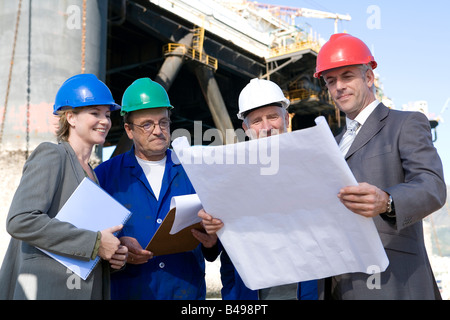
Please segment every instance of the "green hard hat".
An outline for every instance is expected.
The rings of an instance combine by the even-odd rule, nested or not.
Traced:
[[[170,103],[168,95],[165,89],[159,84],[148,78],[140,78],[133,82],[125,91],[123,95],[121,113],[122,116],[130,112],[143,109],[165,107],[172,109],[173,107]]]

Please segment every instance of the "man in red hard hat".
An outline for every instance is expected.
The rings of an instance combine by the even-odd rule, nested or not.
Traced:
[[[348,164],[359,184],[342,188],[338,195],[342,203],[354,213],[373,218],[390,262],[388,268],[383,272],[371,274],[378,269],[376,265],[366,273],[356,273],[339,275],[325,280],[324,298],[336,299],[441,299],[440,294],[435,281],[425,248],[422,224],[422,219],[443,206],[446,200],[446,188],[441,160],[432,142],[430,126],[427,117],[419,112],[406,112],[389,109],[377,100],[374,93],[374,75],[373,70],[377,65],[368,47],[359,39],[348,34],[334,34],[318,53],[315,77],[322,77],[337,107],[346,114],[346,127],[336,138]]]

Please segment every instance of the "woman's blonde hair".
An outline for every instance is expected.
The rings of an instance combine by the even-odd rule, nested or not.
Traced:
[[[67,142],[69,137],[70,131],[70,125],[68,121],[67,120],[67,115],[70,111],[74,114],[79,114],[84,107],[79,107],[77,108],[72,108],[62,109],[57,112],[58,113],[59,121],[59,125],[57,130],[56,133],[57,140],[58,142],[65,141]]]

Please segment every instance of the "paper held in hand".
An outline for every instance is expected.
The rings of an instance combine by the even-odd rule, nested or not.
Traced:
[[[389,263],[373,220],[353,213],[340,202],[337,195],[342,187],[357,183],[338,146],[324,117],[318,117],[314,127],[255,140],[219,146],[190,146],[185,136],[175,139],[172,144],[178,158],[182,164],[202,202],[205,211],[224,222],[224,227],[217,233],[223,245],[247,287],[257,289],[321,278],[352,272],[368,272],[377,266],[377,270],[384,271]]]
[[[99,186],[88,178],[84,178],[58,213],[55,218],[61,221],[65,221],[70,223],[77,227],[97,232],[125,223],[131,217],[131,212],[122,205]],[[55,254],[42,249],[38,248],[56,260],[64,265],[84,280],[86,280],[101,258],[98,256],[93,260],[86,261]]]

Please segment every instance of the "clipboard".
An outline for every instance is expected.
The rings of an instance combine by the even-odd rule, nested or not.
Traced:
[[[172,208],[169,212],[152,238],[145,249],[151,252],[156,256],[179,253],[194,250],[200,243],[192,234],[191,230],[195,229],[205,233],[205,231],[200,222],[191,225],[186,227],[174,234],[170,234],[175,218],[176,208]]]

